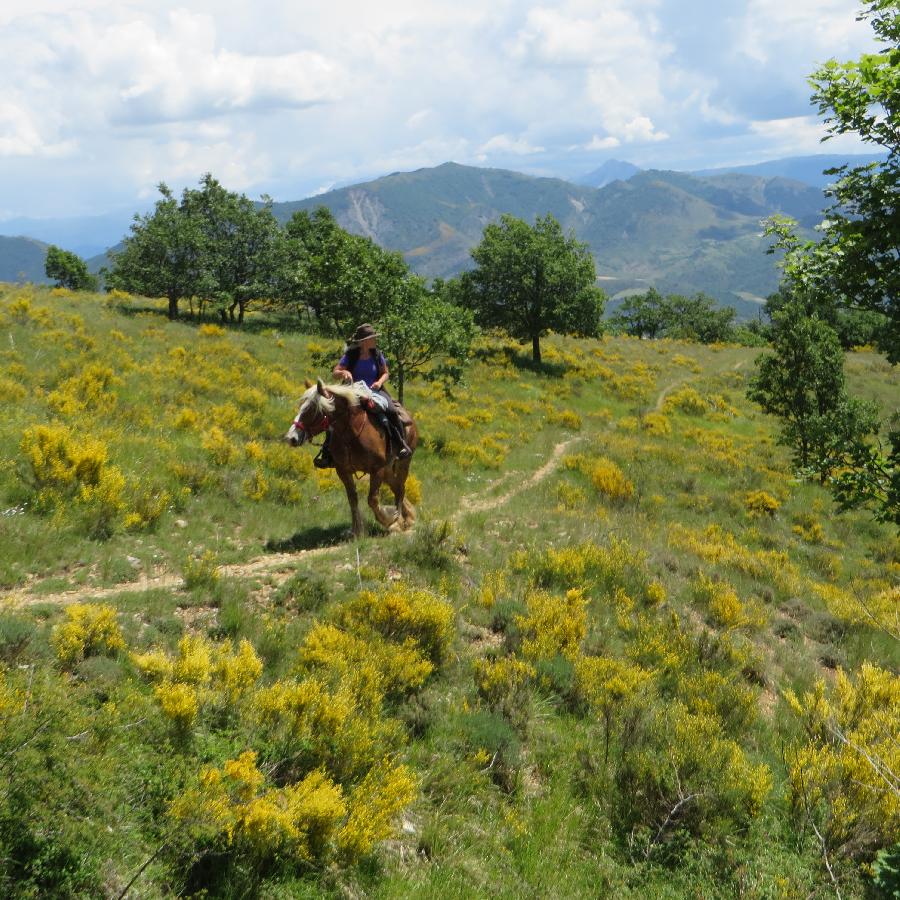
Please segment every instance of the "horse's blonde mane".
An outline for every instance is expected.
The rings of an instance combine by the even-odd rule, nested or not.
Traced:
[[[300,402],[300,414],[311,404],[315,405],[319,413],[326,415],[333,415],[335,410],[334,398],[338,397],[344,400],[350,408],[359,406],[362,393],[355,385],[326,385],[325,390],[332,396],[325,396],[319,393],[316,385],[309,389],[302,396]]]

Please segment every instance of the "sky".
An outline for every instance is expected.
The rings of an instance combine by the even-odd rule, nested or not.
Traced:
[[[171,2],[164,0],[2,0],[0,15],[0,218],[90,215],[151,204],[162,180],[178,191],[210,171],[227,187],[255,198],[266,192],[278,201],[300,199],[341,185],[449,161],[574,178],[613,158],[655,168],[699,169],[823,152],[865,152],[852,136],[819,144],[824,131],[809,98],[808,75],[827,58],[852,59],[874,48],[870,26],[855,20],[860,4],[849,0],[491,0],[366,0],[250,0]]]

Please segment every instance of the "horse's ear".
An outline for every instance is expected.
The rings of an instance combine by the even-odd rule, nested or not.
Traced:
[[[321,379],[322,378],[317,378],[316,383],[317,393],[324,397],[327,397],[327,392]]]
[[[307,377],[304,381],[305,387],[308,391],[313,385],[313,383]]]

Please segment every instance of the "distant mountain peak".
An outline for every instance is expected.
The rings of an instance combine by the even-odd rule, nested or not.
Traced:
[[[575,183],[596,188],[601,188],[615,180],[626,181],[641,170],[638,166],[626,161],[611,159],[606,161],[599,167],[586,174],[575,179]]]

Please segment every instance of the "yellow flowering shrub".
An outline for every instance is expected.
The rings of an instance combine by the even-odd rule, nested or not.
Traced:
[[[71,666],[88,656],[95,655],[112,655],[125,648],[125,642],[116,618],[116,611],[114,607],[103,604],[87,604],[75,603],[65,609],[65,620],[53,628],[50,641],[60,662],[66,666]]]
[[[628,480],[616,463],[604,457],[593,458],[582,455],[577,455],[566,458],[565,462],[566,468],[579,470],[588,477],[596,490],[607,499],[616,502],[623,502],[631,499],[634,494],[634,484]]]
[[[106,412],[115,406],[117,399],[116,394],[109,389],[114,386],[122,384],[121,379],[117,378],[109,366],[98,363],[89,363],[77,375],[63,381],[58,388],[50,393],[47,398],[50,408],[63,416],[73,416],[86,411],[99,412]]]
[[[786,551],[767,550],[763,551],[752,551],[739,543],[735,536],[717,524],[710,525],[702,531],[674,523],[669,532],[669,546],[690,551],[708,563],[726,565],[754,578],[768,580],[784,589],[790,589],[798,583],[797,568]]]
[[[196,835],[219,840],[226,847],[245,852],[256,859],[268,859],[284,853],[310,863],[327,855],[340,823],[348,813],[342,789],[321,770],[313,771],[300,781],[278,788],[264,789],[265,778],[256,765],[256,752],[247,750],[236,759],[227,761],[221,769],[210,767],[200,773],[198,786],[177,797],[170,807],[170,817]]]
[[[725,735],[717,717],[689,711],[679,700],[670,700],[652,706],[622,752],[622,760],[615,774],[616,788],[614,819],[621,830],[638,838],[641,834],[649,842],[658,840],[665,828],[673,824],[672,813],[677,809],[677,829],[701,838],[707,830],[718,834],[727,822],[734,828],[745,828],[759,813],[772,787],[772,774],[766,765],[753,763],[739,744]]]
[[[396,585],[380,593],[364,591],[344,606],[341,614],[342,622],[352,630],[371,628],[386,639],[402,643],[411,638],[418,645],[422,653],[434,663],[439,664],[448,652],[453,636],[454,611],[449,603],[424,590]]]
[[[744,502],[746,510],[751,514],[773,516],[780,506],[779,501],[766,491],[760,490],[749,492],[745,495]]]
[[[559,504],[559,509],[572,510],[583,508],[587,500],[587,495],[581,488],[564,481],[559,483],[556,489],[556,493]]]
[[[369,635],[365,640],[329,624],[317,622],[306,636],[300,648],[299,658],[302,666],[311,670],[320,669],[330,669],[347,678],[368,663],[374,665],[379,674],[379,686],[387,695],[402,695],[418,688],[422,685],[434,669],[433,664],[423,656],[416,641],[409,637],[401,644],[389,642],[376,635]]]
[[[165,717],[169,719],[177,728],[185,730],[193,725],[200,708],[200,701],[196,688],[188,684],[177,682],[166,681],[154,687],[154,694]]]
[[[522,634],[522,654],[530,660],[551,659],[558,655],[572,659],[577,656],[581,642],[586,634],[587,602],[581,590],[572,588],[562,597],[538,590],[529,591],[525,599],[528,614],[515,616],[515,621]]]
[[[579,656],[575,661],[576,684],[579,695],[592,709],[607,714],[613,707],[634,699],[641,690],[652,682],[654,673],[632,663],[612,658],[593,656]]]
[[[707,401],[692,387],[686,386],[669,394],[662,403],[664,411],[682,412],[689,415],[702,416],[710,409]]]
[[[486,609],[492,609],[499,600],[506,596],[508,588],[506,572],[502,569],[488,572],[483,575],[481,583],[475,597],[475,602],[480,606]]]
[[[263,673],[263,664],[251,643],[243,638],[239,643],[236,652],[228,641],[217,647],[213,668],[214,688],[227,694],[230,701],[234,703],[254,686]]]
[[[549,548],[543,552],[515,555],[512,560],[512,569],[526,572],[532,584],[545,587],[581,588],[588,593],[600,587],[610,591],[636,581],[642,593],[646,593],[647,580],[644,570],[644,552],[635,549],[622,540],[611,537],[606,547],[590,542],[559,548]]]
[[[677,695],[690,712],[718,717],[726,730],[736,738],[743,736],[758,718],[757,692],[743,681],[739,673],[727,676],[712,669],[698,672],[678,672],[676,686]]]
[[[897,842],[900,837],[900,790],[897,781],[900,764],[900,676],[865,661],[853,677],[840,669],[831,689],[820,679],[812,690],[800,696],[789,690],[784,696],[803,727],[803,736],[795,742],[786,755],[789,771],[790,798],[795,814],[802,817],[813,815],[829,850],[839,849],[857,859],[868,857],[874,850]]]
[[[529,681],[534,678],[536,673],[533,666],[512,655],[493,659],[485,658],[475,660],[473,666],[476,685],[480,695],[490,706],[501,709],[505,706],[515,706],[525,692]]]
[[[739,598],[733,586],[724,581],[714,580],[701,573],[694,585],[694,593],[697,599],[705,605],[713,622],[720,627],[728,629],[744,627],[762,627],[768,621],[765,611],[759,604],[743,603]]]
[[[182,573],[185,587],[189,590],[201,586],[211,587],[219,580],[218,563],[218,558],[214,551],[207,550],[202,553],[196,553],[188,557],[183,564]]]
[[[219,425],[214,425],[205,432],[201,442],[203,449],[207,451],[214,463],[220,466],[231,465],[238,461],[240,454],[238,448],[230,441],[225,432]]]
[[[571,410],[558,410],[552,407],[547,414],[547,422],[553,425],[557,425],[568,430],[579,431],[582,426],[582,419],[577,413]]]
[[[644,415],[640,421],[641,428],[651,435],[658,436],[667,436],[671,434],[672,428],[670,421],[663,413],[651,412]]]
[[[353,859],[371,853],[377,843],[391,836],[394,830],[393,821],[400,812],[414,800],[418,789],[417,781],[411,770],[403,765],[395,765],[387,759],[383,759],[371,768],[365,777],[352,791],[349,798],[349,815],[337,835],[337,843],[341,850]]]
[[[729,435],[698,428],[690,428],[685,430],[684,435],[686,439],[695,443],[703,450],[707,467],[715,471],[728,472],[738,470],[744,467],[745,457],[744,452],[738,448],[735,442]]]
[[[327,672],[300,679],[281,680],[254,692],[249,708],[269,740],[290,754],[298,770],[323,766],[339,780],[361,776],[369,770],[372,760],[401,744],[400,723],[381,717],[380,677],[376,667],[366,664],[330,685]]]
[[[801,513],[793,516],[793,521],[792,532],[798,535],[801,539],[807,543],[816,545],[825,543],[826,538],[824,530],[820,522],[810,513]]]
[[[63,425],[34,425],[25,430],[21,442],[21,449],[30,470],[30,474],[37,488],[69,492],[82,485],[97,485],[107,462],[108,451],[104,442],[88,437],[75,438],[70,430]]]
[[[260,469],[254,469],[250,476],[243,481],[242,486],[244,495],[250,500],[256,502],[262,501],[269,493],[270,488],[269,481]]]

